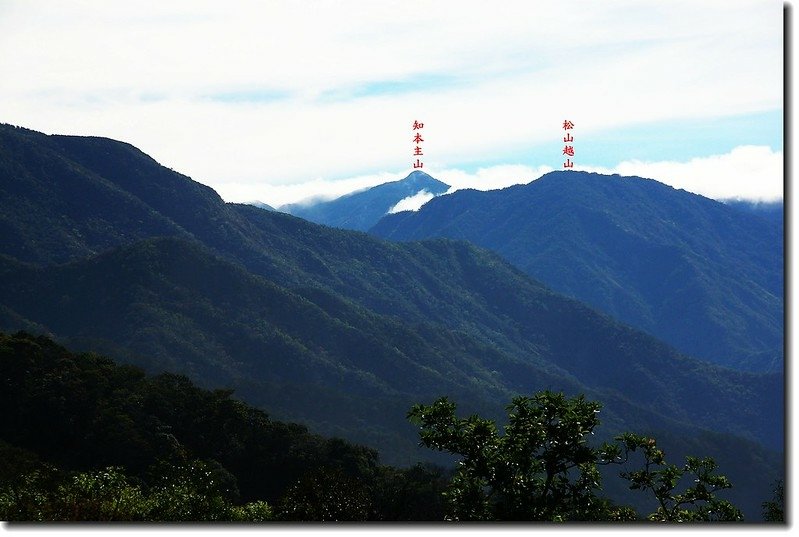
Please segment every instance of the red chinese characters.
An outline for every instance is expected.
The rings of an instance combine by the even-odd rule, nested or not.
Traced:
[[[415,145],[413,155],[417,157],[413,165],[413,169],[423,168],[423,164],[419,157],[424,155],[420,144],[425,141],[422,137],[421,132],[417,132],[424,127],[424,123],[414,120],[412,130],[415,131],[414,136],[412,140]]]
[[[567,156],[566,160],[563,165],[564,168],[573,168],[574,162],[569,158],[574,156],[575,152],[573,145],[564,145],[563,149],[562,154]],[[569,120],[564,120],[563,125],[563,130],[567,132],[563,139],[564,144],[567,144],[574,141],[571,131],[574,127],[574,124]]]

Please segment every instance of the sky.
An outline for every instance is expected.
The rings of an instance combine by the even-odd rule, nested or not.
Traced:
[[[163,164],[215,189],[227,202],[260,201],[276,206],[313,196],[332,197],[406,176],[418,157],[424,171],[456,188],[492,189],[531,181],[550,171],[564,169],[564,145],[573,146],[572,169],[648,177],[716,199],[781,200],[783,193],[783,3],[772,0],[634,0],[506,1],[495,3],[468,0],[338,1],[87,1],[0,0],[0,121],[48,133],[103,136],[131,143]],[[562,128],[566,119],[575,125],[568,133]],[[415,132],[423,134],[423,142],[413,143]]]

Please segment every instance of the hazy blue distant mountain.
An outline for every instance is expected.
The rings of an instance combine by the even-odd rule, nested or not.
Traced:
[[[253,201],[255,202],[250,202],[247,204],[263,209],[273,211],[277,210],[276,209],[270,205],[259,201]]]
[[[602,401],[605,431],[632,430],[660,435],[672,453],[702,453],[734,462],[725,473],[738,482],[755,484],[739,491],[756,513],[781,462],[780,456],[757,449],[730,451],[746,438],[778,451],[782,446],[782,375],[736,372],[689,358],[648,335],[622,325],[576,301],[558,295],[488,251],[447,239],[399,245],[359,233],[321,226],[289,215],[223,202],[214,191],[161,166],[132,146],[106,139],[52,136],[0,125],[0,215],[12,214],[0,226],[0,330],[32,329],[48,333],[78,349],[94,350],[156,370],[180,371],[208,387],[235,387],[239,396],[283,418],[301,421],[322,432],[377,446],[387,461],[410,463],[418,456],[417,438],[404,416],[410,404],[446,395],[467,403],[462,409],[498,417],[510,395],[550,388]],[[763,479],[764,462],[771,477]]]
[[[778,371],[782,370],[783,324],[783,247],[781,229],[763,219],[712,200],[645,179],[574,172],[552,172],[531,183],[494,191],[461,191],[431,200],[419,212],[388,215],[371,230],[374,235],[395,240],[413,240],[435,237],[461,238],[491,249],[542,282],[660,338],[688,354],[749,371]]]
[[[364,231],[368,230],[382,217],[402,200],[424,191],[433,195],[443,194],[451,187],[421,171],[413,171],[405,179],[387,183],[361,191],[352,193],[330,201],[318,202],[310,205],[294,204],[282,206],[280,210],[314,222],[334,227]]]
[[[784,223],[784,205],[782,201],[768,202],[754,202],[743,200],[724,200],[723,203],[728,206],[738,209],[745,212],[759,216],[764,219],[775,224],[782,230]]]

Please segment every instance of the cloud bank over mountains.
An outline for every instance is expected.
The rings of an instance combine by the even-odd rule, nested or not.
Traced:
[[[461,188],[493,188],[536,178],[545,164],[558,168],[560,125],[565,117],[575,120],[584,149],[590,140],[615,142],[613,130],[677,121],[668,136],[684,134],[686,121],[719,126],[724,117],[772,114],[783,108],[782,3],[747,0],[712,2],[618,0],[603,2],[576,0],[556,3],[508,1],[498,7],[474,0],[351,2],[320,1],[315,3],[216,1],[135,2],[32,2],[5,0],[0,8],[0,49],[14,52],[0,55],[2,121],[50,133],[103,136],[125,141],[218,191],[229,201],[261,199],[275,206],[314,194],[336,195],[405,176],[411,163],[410,126],[415,119],[425,122],[425,170]],[[676,156],[661,153],[656,159],[681,161],[719,151],[698,138]],[[507,175],[492,167],[500,163],[528,168]],[[726,195],[765,195],[746,184],[743,191]],[[612,166],[615,162],[578,160],[579,165]],[[391,176],[378,181],[370,174],[389,171]],[[754,141],[782,150],[772,139]],[[737,137],[729,148],[753,142]],[[659,144],[656,136],[638,143]],[[779,132],[778,121],[767,132]]]
[[[663,161],[658,162],[624,161],[611,169],[596,167],[583,167],[578,169],[603,173],[615,173],[628,176],[632,175],[654,179],[678,189],[682,189],[717,200],[733,199],[763,202],[783,200],[783,151],[775,151],[765,146],[738,146],[728,153],[692,159],[687,162]]]
[[[624,161],[611,168],[576,165],[574,169],[599,173],[650,178],[671,186],[718,200],[737,199],[759,202],[783,200],[783,153],[764,146],[739,146],[726,153],[691,159],[687,161]],[[274,206],[297,202],[319,196],[320,192],[328,193],[328,200],[351,192],[402,179],[406,173],[383,173],[364,175],[336,181],[330,181],[319,178],[312,181],[292,185],[270,186],[251,184],[224,184],[216,190],[228,201],[262,200]],[[550,166],[535,167],[503,164],[470,171],[454,168],[429,171],[430,175],[452,187],[449,192],[467,188],[479,190],[492,190],[530,182],[555,169]],[[395,206],[392,211],[416,210],[434,196],[421,196],[417,194]]]

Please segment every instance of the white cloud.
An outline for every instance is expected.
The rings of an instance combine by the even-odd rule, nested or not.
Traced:
[[[406,172],[395,173],[383,172],[375,174],[370,174],[335,180],[328,180],[318,177],[313,180],[291,184],[273,185],[258,183],[224,183],[215,187],[224,200],[233,202],[262,201],[276,207],[291,203],[298,203],[335,198],[352,192],[403,179],[407,176]],[[440,170],[428,169],[429,175],[451,186],[449,193],[462,189],[491,190],[503,188],[516,184],[525,184],[554,169],[549,166],[534,167],[505,164],[481,168],[474,172],[468,172],[454,167]],[[408,208],[398,210],[414,210]]]
[[[294,184],[341,185],[341,179],[395,171],[400,178],[411,170],[410,125],[415,118],[425,122],[425,169],[458,170],[488,159],[537,164],[519,157],[531,147],[556,138],[563,117],[579,118],[582,133],[673,118],[710,118],[782,108],[782,2],[756,0],[695,2],[630,0],[549,2],[507,1],[498,6],[476,1],[282,2],[205,1],[112,3],[98,0],[77,2],[3,1],[0,8],[0,101],[4,104],[1,120],[50,133],[100,135],[131,142],[161,162],[219,190],[226,199],[248,199],[262,191],[289,199],[302,190]],[[394,83],[404,83],[411,91],[391,91]]]
[[[394,206],[387,211],[387,214],[392,214],[404,211],[418,211],[421,207],[423,205],[436,196],[426,190],[421,190],[415,194],[402,199]]]
[[[783,199],[783,155],[781,151],[774,151],[764,146],[739,146],[725,154],[692,159],[686,162],[662,161],[657,162],[623,161],[613,168],[585,167],[575,166],[575,169],[605,173],[617,173],[621,175],[651,178],[674,187],[719,200],[730,199],[743,199],[753,201],[774,201]]]
[[[719,200],[730,199],[743,199],[753,201],[770,201],[781,200],[783,196],[783,153],[764,146],[739,146],[727,153],[682,161],[624,161],[613,167],[575,166],[575,170],[651,178],[668,185]],[[286,185],[242,184],[225,184],[217,191],[228,201],[245,201],[260,200],[276,207],[286,203],[293,203],[325,194],[324,198],[331,199],[351,192],[404,178],[406,174],[384,172],[333,181],[319,178],[306,182]],[[474,172],[453,168],[427,170],[429,174],[452,187],[447,193],[462,189],[491,190],[503,188],[517,184],[526,184],[554,170],[548,166],[503,165],[480,168]],[[414,210],[431,199],[432,195],[425,199],[419,193],[404,200],[391,211]]]
[[[457,169],[445,169],[431,175],[452,187],[448,193],[461,189],[490,190],[500,189],[517,184],[525,184],[554,169],[549,166],[532,167],[523,165],[509,165],[505,164],[480,168],[474,173],[470,173]]]
[[[373,187],[385,183],[402,179],[408,174],[383,172],[335,180],[329,180],[318,177],[313,180],[291,184],[273,184],[244,182],[242,183],[228,182],[217,185],[216,190],[226,201],[235,202],[261,201],[278,208],[283,205],[295,203],[309,203],[316,201],[331,200],[346,194]]]

